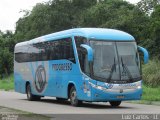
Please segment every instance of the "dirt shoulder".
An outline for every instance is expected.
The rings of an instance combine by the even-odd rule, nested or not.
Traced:
[[[0,106],[0,120],[50,120],[50,118],[49,117],[37,114],[35,114],[27,112],[17,110],[13,109]]]

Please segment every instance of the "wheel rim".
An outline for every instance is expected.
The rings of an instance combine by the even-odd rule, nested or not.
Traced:
[[[74,104],[75,104],[77,99],[76,98],[76,91],[74,90],[71,94],[71,103]]]

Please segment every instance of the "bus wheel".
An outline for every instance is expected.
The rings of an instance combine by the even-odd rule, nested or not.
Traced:
[[[78,106],[83,102],[79,100],[77,98],[77,93],[75,87],[73,86],[70,90],[70,97],[69,95],[70,101],[72,106]]]
[[[27,98],[29,101],[40,100],[41,97],[39,96],[33,95],[31,92],[31,88],[30,84],[28,84],[26,89],[27,97]]]
[[[111,101],[109,102],[112,107],[116,107],[120,105],[121,103],[121,101]]]

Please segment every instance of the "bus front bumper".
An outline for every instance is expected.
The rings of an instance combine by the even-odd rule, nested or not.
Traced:
[[[91,94],[92,98],[91,98],[92,100],[91,101],[99,102],[112,101],[119,101],[134,100],[140,100],[142,95],[142,88],[130,89],[106,89],[108,90],[99,89],[92,87],[92,91]]]

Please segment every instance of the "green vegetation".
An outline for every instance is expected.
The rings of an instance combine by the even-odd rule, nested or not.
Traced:
[[[14,84],[13,75],[12,73],[9,77],[6,77],[2,79],[0,79],[0,89],[3,90],[7,90],[5,91],[12,90],[14,89]]]
[[[153,87],[151,87],[143,86],[143,91],[142,100],[151,101],[160,101],[160,87],[151,88]]]
[[[142,69],[143,73],[143,76],[144,84],[149,87],[156,87],[160,86],[160,61],[158,59],[154,59],[154,60],[149,61],[149,63],[145,65],[143,65],[143,71]]]

